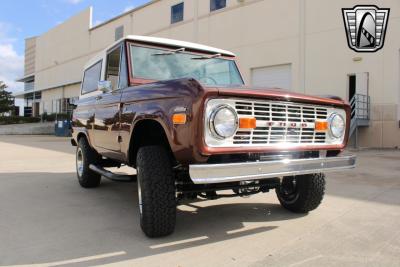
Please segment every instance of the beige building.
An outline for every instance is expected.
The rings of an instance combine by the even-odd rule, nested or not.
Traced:
[[[342,14],[342,8],[350,8],[361,3],[357,1],[341,0],[334,1],[324,0],[155,0],[96,26],[92,26],[92,9],[88,8],[58,26],[39,36],[26,40],[25,75],[20,81],[25,82],[25,92],[17,95],[25,99],[27,112],[36,115],[43,113],[66,112],[71,106],[79,95],[81,77],[84,64],[91,57],[124,35],[130,34],[155,36],[196,42],[236,52],[246,84],[261,86],[278,86],[286,90],[315,95],[336,95],[350,101],[354,94],[360,95],[358,108],[370,97],[370,114],[365,113],[369,109],[361,110],[360,128],[354,123],[354,133],[358,127],[358,144],[363,147],[394,147],[400,145],[400,78],[400,4],[398,0],[366,1],[361,4],[372,4],[391,9],[384,48],[375,53],[357,53],[348,48]]]

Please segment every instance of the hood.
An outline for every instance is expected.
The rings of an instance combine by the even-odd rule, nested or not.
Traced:
[[[262,98],[275,100],[280,101],[288,101],[304,103],[308,103],[326,105],[343,106],[348,104],[345,101],[338,97],[332,96],[312,96],[304,94],[286,91],[286,90],[274,88],[243,87],[228,87],[218,87],[213,89],[218,91],[219,96],[239,97],[248,98]]]

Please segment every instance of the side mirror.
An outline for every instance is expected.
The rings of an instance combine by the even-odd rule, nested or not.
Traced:
[[[99,81],[98,84],[98,90],[104,93],[107,93],[112,91],[112,86],[111,81]]]

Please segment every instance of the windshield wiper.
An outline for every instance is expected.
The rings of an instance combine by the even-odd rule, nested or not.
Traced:
[[[219,54],[216,54],[208,56],[194,57],[190,59],[197,60],[204,60],[211,59],[219,57],[223,56],[222,55],[218,53]]]
[[[182,52],[186,51],[185,50],[185,48],[178,48],[180,49],[172,50],[167,52],[159,53],[152,54],[152,56],[159,56],[166,55],[170,55]]]

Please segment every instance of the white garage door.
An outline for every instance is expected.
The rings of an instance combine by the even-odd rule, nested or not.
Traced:
[[[252,69],[252,86],[268,87],[272,88],[273,87],[289,90],[291,89],[291,64],[287,64],[283,65],[278,65],[266,67]]]

